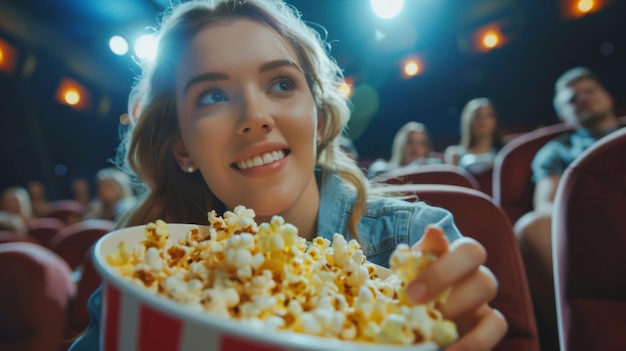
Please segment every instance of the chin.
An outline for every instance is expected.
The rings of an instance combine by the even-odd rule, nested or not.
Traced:
[[[254,210],[257,218],[265,217],[270,218],[283,212],[289,207],[289,202],[281,199],[269,198],[272,200],[264,199],[260,199],[257,201],[251,201],[243,205],[247,208]]]

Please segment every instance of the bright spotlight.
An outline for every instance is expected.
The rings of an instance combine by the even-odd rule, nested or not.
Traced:
[[[577,6],[578,10],[583,13],[587,13],[591,11],[594,7],[594,1],[592,0],[580,0],[579,2],[578,0]]]
[[[406,78],[410,78],[419,75],[422,71],[422,69],[421,60],[416,58],[407,58],[403,63],[402,71],[402,75]]]
[[[119,36],[113,36],[109,41],[109,46],[112,52],[117,55],[121,56],[126,54],[128,51],[129,47],[127,42],[123,37]]]
[[[135,53],[139,59],[143,60],[150,61],[154,60],[156,56],[158,45],[158,41],[156,37],[152,35],[147,34],[141,36],[136,40],[134,48]]]
[[[81,100],[79,92],[75,90],[67,90],[64,95],[64,99],[66,103],[73,106],[78,104]]]
[[[493,31],[489,31],[484,34],[482,39],[482,43],[483,45],[486,49],[490,49],[494,48],[499,44],[500,40],[498,33],[497,33]]]
[[[404,69],[405,74],[409,76],[415,76],[419,71],[419,65],[418,63],[413,61],[414,62],[407,62],[409,63],[405,64]]]
[[[371,5],[373,10],[375,14],[381,18],[385,19],[389,19],[394,17],[400,13],[402,9],[404,4],[404,0],[371,0]]]

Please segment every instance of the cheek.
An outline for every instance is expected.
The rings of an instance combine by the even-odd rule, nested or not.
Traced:
[[[192,159],[199,168],[208,168],[219,160],[218,156],[222,154],[227,150],[228,140],[231,130],[226,122],[220,123],[217,121],[206,119],[194,124],[183,133],[183,141]]]

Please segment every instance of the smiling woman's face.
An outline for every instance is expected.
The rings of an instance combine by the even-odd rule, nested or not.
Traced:
[[[185,162],[191,162],[198,167],[211,191],[230,209],[239,204],[253,209],[261,216],[270,216],[303,206],[316,205],[318,190],[314,175],[316,159],[316,138],[318,130],[318,117],[317,110],[298,56],[289,43],[265,25],[246,19],[237,19],[211,25],[198,33],[190,43],[188,51],[183,55],[178,72],[176,88],[178,117],[183,143],[175,147],[176,158],[184,169]]]

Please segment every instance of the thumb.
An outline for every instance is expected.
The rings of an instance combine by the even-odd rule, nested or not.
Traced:
[[[414,245],[413,245],[412,249],[417,250],[421,250],[425,254],[429,253],[439,257],[448,252],[449,250],[449,242],[444,232],[439,226],[430,225],[426,227],[423,237]]]

